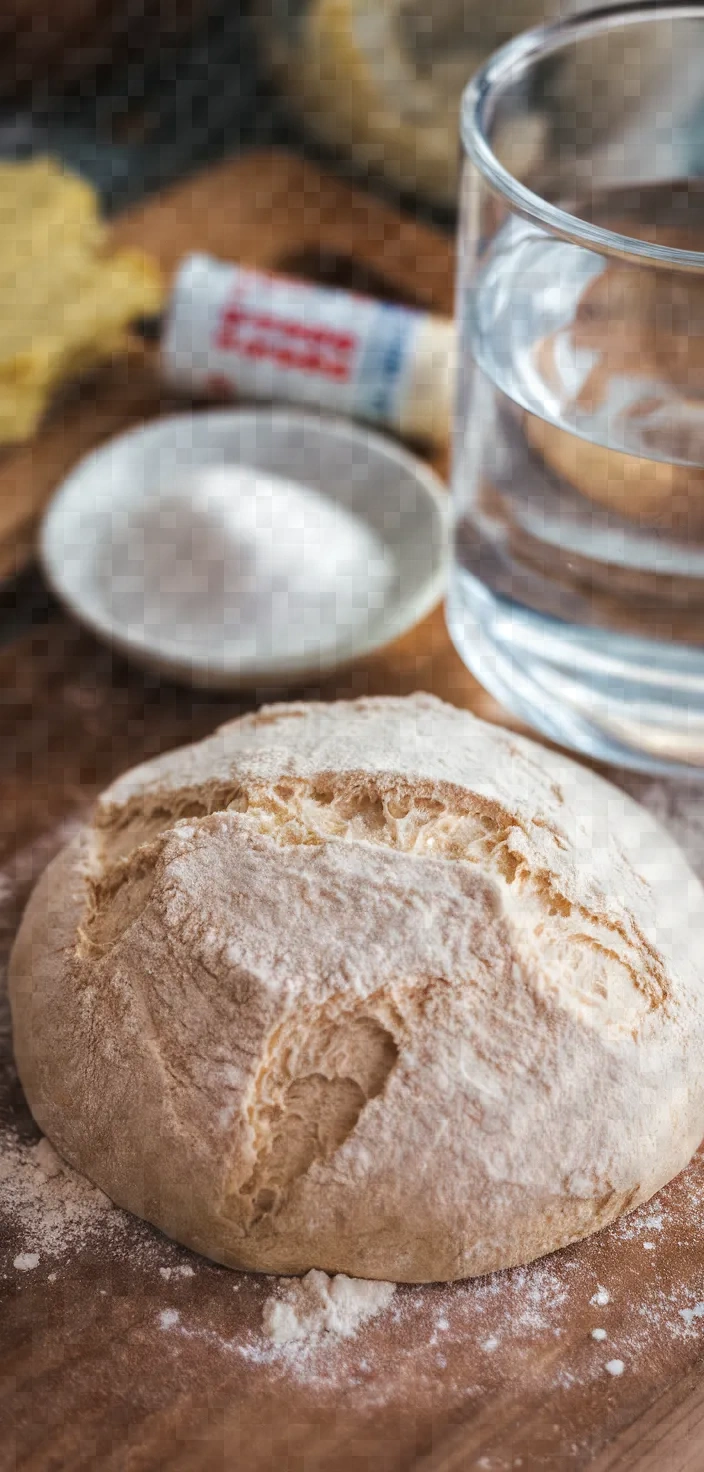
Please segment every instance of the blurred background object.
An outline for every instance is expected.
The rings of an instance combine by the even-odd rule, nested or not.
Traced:
[[[47,0],[7,0],[0,16],[0,158],[50,151],[84,174],[99,189],[106,209],[115,210],[207,163],[250,146],[283,144],[335,165],[429,216],[452,221],[457,199],[459,106],[463,87],[482,60],[516,32],[569,8],[564,0],[448,0],[150,0],[66,0],[52,7]],[[599,104],[609,129],[598,42],[581,82],[586,108]],[[524,176],[534,140],[523,131],[508,141],[515,166]],[[552,113],[560,120],[560,92],[548,72],[543,82]],[[561,127],[574,130],[573,110]]]
[[[491,6],[483,0],[305,0],[271,0],[267,10],[257,7],[263,49],[274,76],[312,132],[327,144],[339,149],[373,176],[382,177],[403,193],[420,197],[432,205],[453,211],[456,203],[459,165],[458,122],[462,90],[484,59],[516,33],[586,5],[555,0],[498,0]],[[552,86],[548,67],[544,80],[552,124],[575,134],[575,92],[592,116],[596,108],[606,133],[610,125],[608,80],[603,74],[606,52],[602,38],[595,38],[587,62],[577,80],[560,76],[559,87]],[[609,43],[609,64],[626,83],[633,64],[632,43],[624,37],[622,44]],[[524,172],[532,140],[522,132],[510,140],[519,172]],[[639,57],[640,76],[657,69],[657,57]],[[506,142],[505,161],[510,168],[514,160]],[[569,100],[569,116],[560,116]]]
[[[462,89],[483,58],[518,31],[545,19],[550,0],[504,0],[490,8],[480,0],[367,0],[274,0],[269,18],[260,17],[262,43],[275,77],[311,129],[328,144],[347,151],[358,164],[407,193],[418,194],[441,206],[452,206],[457,191],[459,106]]]
[[[259,28],[264,49],[276,78],[312,130],[326,143],[347,151],[356,162],[406,192],[422,194],[438,205],[451,205],[457,187],[459,103],[464,86],[483,58],[519,30],[545,19],[550,0],[506,0],[491,7],[477,0],[349,0],[275,0],[267,17],[261,12]]]
[[[208,0],[58,0],[4,0],[0,17],[0,84],[4,93],[11,96],[24,95],[50,81],[54,88],[94,76],[101,67],[188,34],[207,8]]]
[[[104,208],[113,213],[205,164],[253,145],[284,141],[287,121],[279,117],[275,97],[266,97],[249,10],[230,0],[63,0],[52,7],[49,0],[9,0],[0,17],[0,158],[19,158],[47,152],[82,174],[99,190]]]

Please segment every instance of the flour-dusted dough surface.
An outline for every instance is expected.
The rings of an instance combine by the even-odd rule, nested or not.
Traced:
[[[280,705],[224,726],[208,740],[139,767],[116,782],[99,800],[92,821],[49,867],[32,896],[13,952],[10,983],[17,1063],[34,1116],[63,1156],[121,1204],[217,1261],[279,1274],[318,1269],[372,1278],[419,1281],[469,1276],[528,1260],[592,1232],[651,1195],[684,1166],[704,1135],[703,891],[676,845],[644,810],[583,767],[424,695],[329,705]]]

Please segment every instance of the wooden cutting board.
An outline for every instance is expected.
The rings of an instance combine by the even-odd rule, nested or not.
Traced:
[[[651,1204],[599,1236],[530,1267],[462,1285],[398,1289],[390,1309],[353,1339],[315,1353],[276,1354],[262,1336],[260,1315],[272,1282],[212,1266],[107,1204],[76,1179],[51,1173],[12,1068],[8,1010],[0,989],[0,1468],[33,1472],[102,1468],[123,1472],[191,1469],[293,1472],[450,1472],[582,1468],[680,1472],[704,1468],[704,1160],[699,1159]],[[173,745],[197,738],[246,705],[176,688],[131,669],[61,616],[0,655],[0,944],[5,958],[25,899],[38,872],[72,831],[96,793],[122,768]],[[212,171],[133,213],[116,229],[119,237],[155,250],[169,271],[191,247],[275,268],[296,269],[449,309],[452,297],[453,253],[447,240],[284,155],[256,155]],[[453,654],[440,610],[404,639],[323,685],[300,693],[323,699],[426,689],[495,720],[507,720]],[[103,383],[16,463],[16,502],[36,508],[55,478],[84,450],[122,424],[160,412],[165,402],[148,356],[115,384]],[[704,832],[704,797],[621,776],[622,781],[687,833]]]

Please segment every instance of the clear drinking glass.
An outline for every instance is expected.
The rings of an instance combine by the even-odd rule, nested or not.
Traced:
[[[451,635],[466,664],[492,693],[548,736],[599,758],[651,771],[704,771],[704,4],[656,4],[601,9],[529,32],[499,50],[468,87],[463,104],[464,165],[458,283],[460,373],[453,462],[455,537],[448,614]]]

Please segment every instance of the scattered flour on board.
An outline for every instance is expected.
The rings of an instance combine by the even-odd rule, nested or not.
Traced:
[[[277,1291],[268,1298],[264,1306],[263,1321],[265,1334],[278,1347],[294,1341],[316,1341],[323,1333],[350,1340],[364,1322],[376,1316],[390,1304],[397,1285],[388,1282],[353,1279],[343,1274],[332,1276],[317,1270],[312,1270],[300,1279],[281,1280]]]
[[[44,1254],[57,1257],[80,1245],[97,1232],[116,1231],[126,1221],[125,1214],[115,1209],[107,1196],[64,1163],[45,1137],[36,1143],[25,1144],[14,1134],[3,1132],[0,1136],[0,1220],[4,1216],[16,1231],[24,1249],[14,1258],[14,1266],[22,1272],[37,1264],[28,1260]]]
[[[16,1270],[25,1272],[33,1270],[38,1266],[40,1259],[38,1253],[20,1253],[15,1258],[13,1264]]]
[[[692,1307],[680,1310],[680,1315],[687,1325],[691,1325],[695,1319],[704,1317],[704,1302],[699,1302]]]
[[[482,1384],[467,1381],[467,1344],[474,1344],[482,1358],[473,1375],[513,1379],[533,1363],[537,1345],[564,1344],[564,1351],[546,1360],[548,1382],[563,1389],[624,1376],[641,1356],[672,1355],[676,1341],[689,1341],[693,1353],[704,1334],[704,1300],[699,1282],[683,1275],[683,1264],[670,1279],[653,1267],[645,1276],[633,1266],[629,1277],[627,1244],[657,1232],[666,1268],[670,1241],[680,1264],[682,1233],[690,1240],[690,1267],[704,1199],[704,1162],[701,1157],[655,1201],[622,1219],[593,1242],[526,1266],[464,1282],[420,1286],[365,1283],[314,1272],[301,1279],[280,1279],[263,1291],[254,1326],[240,1332],[200,1319],[193,1301],[161,1316],[160,1325],[175,1337],[195,1341],[214,1353],[235,1356],[252,1365],[315,1387],[320,1395],[338,1395],[341,1386],[367,1403],[387,1401],[409,1383],[435,1399],[440,1392],[439,1376],[451,1396],[482,1394]],[[584,1336],[574,1340],[575,1322],[584,1326]],[[242,1279],[251,1293],[252,1277]]]

